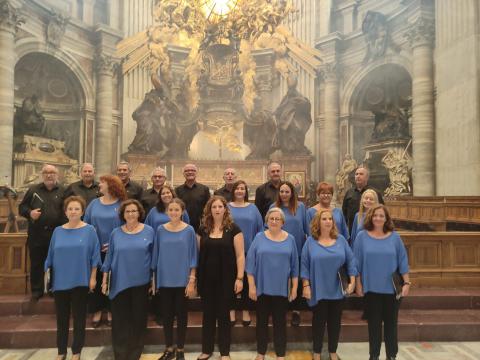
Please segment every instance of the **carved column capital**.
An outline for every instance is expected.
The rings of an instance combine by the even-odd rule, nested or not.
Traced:
[[[25,23],[25,19],[21,15],[19,10],[12,5],[11,1],[7,0],[0,0],[0,30],[5,30],[14,33],[18,30],[18,28],[21,24]]]
[[[414,48],[418,46],[428,46],[433,47],[435,38],[435,23],[433,19],[429,19],[424,17],[420,17],[412,24],[410,28],[405,34],[405,36],[409,42],[411,47]]]
[[[118,61],[111,56],[103,53],[99,53],[95,56],[94,60],[94,64],[96,72],[100,75],[100,74],[112,76],[118,65]]]
[[[336,62],[331,62],[333,63],[328,63],[324,65],[320,68],[320,75],[323,79],[325,82],[338,81],[340,70],[340,65]]]

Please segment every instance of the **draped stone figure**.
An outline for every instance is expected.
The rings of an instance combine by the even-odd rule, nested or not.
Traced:
[[[296,89],[298,79],[294,76],[290,76],[287,80],[288,87],[288,91],[275,111],[274,114],[276,118],[277,126],[278,145],[283,154],[294,155],[310,155],[311,153],[305,145],[305,136],[312,123],[311,112],[311,102]]]
[[[33,96],[27,97],[23,100],[21,108],[17,108],[15,116],[15,135],[21,135],[44,136],[46,129],[46,123],[44,115],[38,99],[36,95],[31,95]]]
[[[245,144],[249,146],[251,150],[250,154],[245,159],[266,159],[274,152],[276,145],[276,124],[272,113],[267,110],[262,110],[260,111],[256,111],[244,122],[243,135]]]

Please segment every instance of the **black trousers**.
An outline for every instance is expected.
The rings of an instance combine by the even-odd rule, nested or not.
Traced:
[[[229,311],[233,308],[232,299],[225,299],[220,281],[216,281],[208,284],[202,294],[203,317],[202,320],[202,352],[206,354],[211,354],[214,350],[216,324],[218,320],[218,345],[221,356],[229,356],[231,340],[231,331]]]
[[[42,244],[31,242],[28,243],[30,262],[30,279],[31,291],[33,295],[39,295],[43,294],[44,290],[44,267],[45,261],[48,255],[49,243],[43,241]]]
[[[88,311],[91,313],[95,313],[99,311],[106,310],[110,310],[111,305],[108,297],[102,293],[101,287],[103,279],[103,273],[99,267],[96,273],[96,286],[93,292],[89,294],[88,305]],[[101,252],[101,258],[103,264],[106,256],[106,252]]]
[[[325,330],[325,326],[327,326],[328,338],[328,349],[329,353],[336,353],[338,345],[341,325],[341,319],[344,300],[340,299],[341,300],[320,300],[312,309],[313,314],[312,321],[313,348],[313,352],[319,354],[322,352],[323,340]]]
[[[369,345],[369,352],[371,357],[376,357],[380,356],[382,337],[382,324],[383,322],[386,353],[387,357],[396,357],[398,350],[397,328],[398,326],[398,314],[400,305],[400,301],[396,300],[395,295],[391,294],[382,294],[370,292],[365,294],[365,299],[368,321]]]
[[[187,299],[185,295],[185,287],[181,287],[169,288],[163,287],[159,289],[160,297],[160,303],[165,339],[165,344],[167,348],[173,346],[173,330],[174,318],[177,317],[177,349],[184,349],[188,318]]]
[[[243,284],[243,288],[241,292],[236,297],[235,305],[233,306],[232,310],[251,310],[253,306],[253,303],[248,294],[249,290],[248,282],[248,278],[246,273],[244,273]]]
[[[59,355],[67,354],[70,314],[71,312],[73,316],[73,331],[72,354],[79,354],[84,346],[87,306],[88,287],[77,287],[72,289],[56,291],[54,293],[55,306],[56,310],[57,332],[57,346]]]
[[[257,321],[256,325],[257,347],[258,354],[265,355],[268,344],[268,323],[270,314],[272,315],[273,329],[273,335],[274,349],[277,357],[284,357],[286,352],[286,316],[289,302],[287,297],[264,295],[260,295],[257,300],[257,308],[256,313]]]
[[[138,360],[142,353],[144,345],[144,337],[146,330],[148,310],[148,290],[149,284],[145,284],[140,286],[129,288],[119,293],[111,302],[112,316],[112,342],[115,360]]]

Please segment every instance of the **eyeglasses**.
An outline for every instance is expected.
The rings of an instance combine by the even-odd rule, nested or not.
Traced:
[[[152,178],[164,178],[166,177],[161,175],[159,176],[154,176],[156,175],[152,176]]]
[[[126,215],[127,214],[131,214],[136,213],[139,211],[137,210],[125,210]]]
[[[41,173],[44,175],[55,175],[58,173],[54,171],[46,172],[46,171]]]
[[[280,222],[284,220],[281,218],[274,217],[267,219],[272,222]]]
[[[330,193],[320,193],[319,196],[332,196],[332,194]]]

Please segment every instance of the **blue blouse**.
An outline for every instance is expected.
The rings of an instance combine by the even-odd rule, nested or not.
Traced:
[[[240,228],[243,234],[244,240],[245,253],[247,253],[252,242],[257,233],[263,231],[263,221],[260,213],[257,207],[253,204],[249,204],[245,207],[236,207],[228,204],[232,216],[234,221]]]
[[[177,232],[173,232],[166,229],[164,225],[161,225],[157,228],[153,252],[151,268],[156,274],[156,284],[157,288],[164,287],[186,287],[189,280],[190,270],[197,267],[198,259],[198,252],[195,231],[192,226],[188,225],[182,230]]]
[[[144,285],[150,282],[150,272],[152,253],[155,233],[150,226],[144,224],[144,229],[136,234],[126,234],[121,227],[114,229],[111,234],[109,248],[103,265],[101,269],[103,273],[111,271],[109,299],[113,299],[119,293],[124,290],[132,287]]]
[[[297,248],[297,252],[300,256],[302,249],[304,242],[305,244],[306,237],[309,233],[309,225],[307,221],[306,209],[304,204],[302,202],[298,202],[298,208],[294,216],[287,207],[282,206],[281,208],[285,215],[285,223],[282,228],[285,231],[292,235],[295,241]],[[271,204],[270,208],[275,207],[275,204]]]
[[[364,293],[371,292],[386,294],[393,294],[395,293],[392,281],[392,274],[398,270],[402,275],[409,272],[408,257],[405,247],[398,233],[394,231],[386,238],[382,239],[377,239],[370,236],[366,230],[362,230],[358,235],[355,241],[354,248],[354,252],[357,262],[357,268],[360,274]]]
[[[156,207],[153,207],[149,212],[145,220],[145,224],[146,224],[150,226],[156,231],[159,225],[162,225],[170,221],[170,220],[169,216],[165,213],[163,212],[159,212]],[[182,215],[182,221],[188,224],[190,223],[190,220],[187,211],[185,210]]]
[[[343,236],[339,235],[334,244],[327,247],[320,244],[315,239],[309,236],[303,248],[301,259],[301,279],[309,279],[311,291],[311,298],[307,303],[312,307],[316,305],[319,300],[331,300],[340,299],[344,297],[342,292],[338,274],[339,269],[346,264],[348,276],[356,276],[357,272],[354,258],[352,250]]]
[[[50,267],[52,270],[53,276],[52,291],[71,289],[77,287],[88,287],[91,274],[91,269],[101,265],[99,241],[94,226],[88,225],[75,229],[66,229],[61,226],[56,227],[54,231],[51,239],[47,257],[44,265],[45,271]]]
[[[365,213],[362,214],[361,219],[359,219],[359,213],[357,212],[354,217],[354,219],[352,227],[352,233],[350,239],[350,245],[353,249],[355,241],[355,240],[357,236],[364,228]]]
[[[266,237],[265,232],[261,232],[256,235],[247,255],[246,266],[246,273],[254,276],[256,285],[257,297],[263,294],[267,295],[288,297],[288,286],[290,278],[298,278],[299,272],[299,262],[296,244],[293,236],[289,234],[285,240],[281,241],[273,241]]]
[[[109,205],[102,204],[99,198],[93,200],[88,206],[85,212],[84,221],[89,224],[93,225],[97,231],[98,237],[102,246],[108,245],[112,230],[120,226],[122,223],[119,217],[118,211],[120,207],[121,202],[119,201]]]
[[[333,220],[334,220],[339,233],[341,235],[346,239],[349,239],[349,233],[348,229],[342,210],[338,208],[333,208],[332,210]],[[307,221],[309,225],[309,232],[308,232],[310,235],[310,225],[312,220],[315,216],[317,213],[317,209],[313,207],[312,207],[307,210]]]

